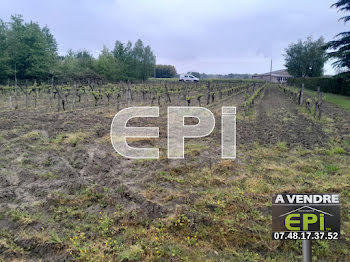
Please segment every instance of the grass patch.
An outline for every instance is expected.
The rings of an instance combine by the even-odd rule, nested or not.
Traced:
[[[37,173],[36,176],[38,176],[40,178],[47,180],[54,179],[58,178],[58,176],[49,171],[41,173]]]
[[[346,96],[339,95],[328,93],[323,93],[323,100],[330,103],[334,104],[341,108],[346,109],[344,110],[350,111],[350,97]],[[305,94],[306,94],[313,97],[317,97],[317,91],[307,90],[304,89]]]
[[[336,147],[338,146],[334,147],[333,147],[326,152],[330,155],[339,154],[343,154],[345,153],[345,149],[341,147]]]
[[[74,147],[78,144],[85,140],[85,139],[89,137],[89,135],[90,134],[79,131],[80,132],[72,133],[62,133],[58,134],[54,140],[54,143],[61,144],[68,144]]]
[[[155,181],[148,181],[149,191],[142,191],[147,200],[162,205],[175,206],[169,213],[155,218],[139,213],[145,210],[121,185],[114,185],[109,188],[96,185],[76,189],[71,192],[52,193],[50,200],[45,205],[47,219],[39,218],[32,212],[28,213],[16,210],[3,215],[22,225],[39,222],[44,224],[42,234],[48,234],[46,242],[62,246],[71,259],[77,261],[284,261],[300,262],[301,246],[299,241],[272,241],[271,236],[271,195],[283,192],[295,193],[328,192],[340,193],[342,197],[342,240],[332,242],[316,241],[313,246],[315,261],[347,261],[350,238],[350,201],[348,175],[349,156],[342,149],[334,146],[330,155],[327,148],[318,149],[290,148],[282,141],[274,146],[264,147],[257,144],[250,148],[246,148],[242,157],[238,161],[220,160],[211,166],[191,165],[173,167],[165,165],[157,173]],[[20,253],[13,241],[1,235],[0,244]],[[14,240],[19,234],[28,234],[23,227],[16,232],[12,232]],[[127,202],[131,203],[132,208],[120,207]],[[195,147],[198,152],[204,148],[200,145],[191,145]],[[146,166],[147,162],[132,162]],[[59,143],[66,143],[65,137]],[[37,213],[43,212],[38,206]]]
[[[140,245],[132,245],[124,250],[120,253],[119,257],[121,260],[122,261],[139,261],[142,256],[144,252],[144,251]]]
[[[26,212],[22,211],[18,209],[13,209],[7,213],[7,216],[11,218],[14,221],[19,223],[23,225],[27,225],[35,221],[36,219],[35,217]]]
[[[284,152],[288,150],[288,147],[285,141],[284,141],[277,143],[277,149],[282,152]]]

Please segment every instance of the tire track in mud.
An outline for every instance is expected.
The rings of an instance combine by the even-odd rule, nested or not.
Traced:
[[[142,164],[122,158],[115,158],[113,148],[106,144],[101,145],[96,141],[92,143],[87,140],[88,144],[78,148],[69,148],[65,151],[51,152],[46,157],[50,159],[55,159],[55,172],[60,174],[56,180],[45,180],[37,177],[26,170],[16,169],[17,183],[15,177],[0,179],[2,199],[0,197],[0,206],[5,207],[10,202],[18,203],[25,199],[27,203],[39,200],[44,201],[51,191],[58,189],[68,193],[90,184],[96,184],[102,186],[113,186],[117,192],[118,187],[124,187],[126,193],[120,197],[128,199],[132,194],[138,201],[137,206],[141,206],[146,200],[139,196],[138,192],[144,188],[145,184],[151,183],[154,175],[157,170],[167,169],[171,168],[168,162],[163,160]],[[266,87],[263,96],[253,109],[256,113],[256,120],[237,120],[237,145],[257,143],[264,145],[276,144],[280,141],[284,141],[290,146],[300,145],[309,148],[326,143],[328,139],[327,135],[322,131],[322,126],[307,119],[299,113],[296,105],[285,97],[276,87]],[[108,128],[110,124],[110,119],[105,117],[99,112],[86,112],[83,116],[73,113],[62,115],[55,119],[49,114],[30,116],[24,114],[13,119],[6,128],[19,128],[21,120],[26,122],[27,126],[20,129],[20,133],[26,130],[33,130],[33,122],[35,127],[43,129],[51,138],[61,131],[70,132],[75,131],[79,128],[90,130],[95,123],[99,124],[103,130],[97,130],[98,134],[94,134],[91,140],[98,140],[101,135],[108,133]],[[214,163],[220,159],[220,131],[216,134],[198,142],[209,147],[200,153],[201,162],[196,164],[202,167],[209,163]],[[228,97],[209,105],[210,110],[219,111],[222,105],[235,105],[239,107],[243,101],[243,93]],[[13,153],[27,149],[13,139]],[[40,162],[44,160],[39,153],[33,155],[33,160]],[[220,117],[218,117],[217,128],[220,128]],[[75,125],[66,125],[68,120]],[[93,124],[90,119],[97,119]],[[165,144],[165,134],[163,138]]]
[[[166,211],[158,204],[145,198],[141,193],[147,184],[154,182],[154,175],[161,170],[169,170],[175,166],[166,160],[141,163],[126,159],[115,157],[113,149],[110,145],[100,144],[97,140],[107,133],[112,119],[104,117],[106,113],[94,111],[87,111],[83,115],[73,112],[66,114],[41,114],[30,115],[26,114],[16,115],[10,114],[6,126],[2,126],[2,130],[18,129],[19,134],[24,134],[29,131],[36,129],[44,130],[49,138],[53,138],[60,132],[75,132],[79,129],[91,131],[97,123],[102,130],[97,129],[90,140],[78,148],[68,148],[64,151],[51,152],[45,157],[55,159],[53,168],[60,176],[53,180],[41,179],[21,169],[13,169],[19,181],[8,181],[15,178],[5,178],[0,181],[1,188],[0,193],[0,207],[7,209],[10,205],[19,206],[24,199],[26,203],[39,201],[45,203],[50,200],[50,194],[54,189],[69,194],[89,185],[96,185],[102,192],[104,187],[110,187],[115,196],[113,202],[122,203],[126,209],[137,209],[143,212],[148,216],[155,217]],[[326,143],[328,137],[322,130],[322,126],[307,119],[299,113],[296,105],[286,97],[275,87],[266,87],[263,97],[259,98],[253,109],[256,113],[256,120],[237,120],[237,144],[251,144],[257,142],[264,145],[274,144],[280,141],[284,141],[291,146],[302,145],[308,148]],[[209,148],[201,152],[199,163],[189,158],[188,164],[191,168],[199,168],[207,165],[220,160],[220,131],[217,134],[200,141]],[[227,97],[208,106],[213,111],[221,111],[221,105],[235,105],[239,108],[243,102],[244,93]],[[27,149],[10,137],[8,142],[13,141],[12,147],[12,154]],[[32,157],[34,161],[40,162],[44,160],[37,151]],[[160,184],[159,186],[172,190],[176,190],[175,185]],[[219,116],[216,128],[220,128],[220,118]],[[175,163],[177,168],[182,163]],[[27,123],[22,128],[21,123]],[[79,164],[75,160],[80,160]]]
[[[48,138],[54,139],[59,132],[69,133],[84,130],[92,131],[94,125],[99,125],[100,129],[96,130],[90,140],[78,147],[67,146],[66,150],[54,151],[49,153],[45,158],[56,160],[53,169],[60,175],[52,180],[42,179],[24,170],[17,172],[16,176],[20,182],[10,185],[6,179],[0,183],[3,187],[2,192],[3,197],[0,201],[0,208],[6,210],[10,208],[25,207],[30,210],[31,203],[50,203],[53,197],[52,192],[57,190],[62,194],[72,194],[86,187],[94,185],[96,191],[103,192],[104,187],[110,187],[110,194],[115,196],[110,201],[120,204],[127,210],[136,210],[140,212],[141,217],[158,217],[173,207],[174,203],[168,203],[165,207],[157,204],[158,200],[162,200],[162,195],[151,201],[141,194],[147,184],[154,183],[156,173],[162,170],[169,170],[174,167],[174,163],[170,164],[167,160],[163,160],[144,163],[140,163],[119,157],[115,157],[113,148],[109,145],[101,143],[95,140],[108,133],[111,119],[107,118],[98,110],[81,114],[74,112],[69,112],[65,114],[39,114],[31,115],[25,113],[18,115],[9,112],[11,116],[4,130],[17,129],[23,135],[35,129],[45,131]],[[209,105],[210,109],[215,110],[220,104],[235,105],[243,100],[243,93],[230,96]],[[188,166],[192,168],[198,168],[208,164],[204,159],[209,158],[216,158],[216,154],[204,154],[201,163],[191,163],[192,159],[186,157],[189,161]],[[13,140],[13,153],[26,150],[20,143]],[[216,144],[218,153],[220,149],[219,137],[213,136],[205,143]],[[162,181],[159,186],[170,190],[176,190],[175,186]],[[35,161],[40,162],[45,161],[37,151],[32,157]],[[166,119],[160,117],[157,125],[165,129]],[[166,134],[162,134],[161,138],[162,144],[166,145]],[[175,166],[182,165],[176,162]],[[25,126],[20,125],[25,122]],[[141,121],[141,125],[146,124]]]
[[[208,158],[214,163],[220,160],[220,132],[199,142],[209,147],[201,151],[198,160],[187,157],[185,163],[181,161],[170,161],[166,160],[138,162],[120,157],[116,157],[113,148],[109,145],[98,140],[109,131],[111,119],[104,116],[106,112],[87,110],[84,114],[73,112],[65,114],[22,114],[18,116],[11,112],[5,126],[0,127],[0,131],[5,130],[17,129],[20,135],[35,129],[45,131],[48,138],[54,139],[59,132],[76,132],[80,130],[87,130],[93,133],[91,139],[76,147],[67,146],[66,150],[62,150],[50,152],[45,157],[54,160],[53,168],[60,175],[53,180],[41,179],[20,169],[12,169],[16,174],[18,181],[7,181],[12,178],[0,179],[0,208],[8,210],[16,208],[23,203],[28,204],[41,202],[40,211],[45,214],[52,210],[55,196],[50,196],[54,190],[58,190],[63,194],[75,194],[85,187],[92,186],[97,193],[103,193],[105,186],[109,188],[107,209],[111,211],[116,204],[121,204],[126,211],[136,210],[138,219],[149,218],[156,218],[174,211],[175,205],[190,201],[197,197],[195,193],[186,198],[180,199],[168,200],[164,195],[170,192],[187,193],[188,188],[162,181],[157,181],[155,175],[162,170],[168,171],[175,167],[180,172],[191,170],[200,169],[208,165]],[[275,144],[280,141],[284,141],[291,146],[301,145],[308,148],[326,143],[328,139],[327,135],[323,132],[321,124],[311,121],[299,113],[297,106],[274,87],[267,87],[262,97],[258,99],[253,109],[256,113],[256,118],[251,120],[237,120],[237,144],[252,144],[256,142],[263,145]],[[235,96],[231,96],[211,104],[207,107],[219,114],[216,128],[220,129],[221,105],[236,105],[239,113],[244,99],[244,93]],[[165,189],[165,193],[150,200],[143,193],[144,189],[151,183],[156,183],[157,187]],[[15,140],[10,133],[6,142],[12,143],[12,154],[28,149]],[[7,225],[14,231],[18,226],[5,217],[0,221],[0,225]],[[45,160],[38,152],[32,152],[31,159],[38,162]],[[88,208],[97,213],[102,208],[97,204]],[[159,119],[159,126],[163,125],[163,119]],[[31,207],[25,206],[26,210],[30,213]],[[92,129],[99,124],[98,130]],[[60,254],[52,251],[54,256]],[[162,137],[165,144],[165,133]],[[34,228],[34,224],[27,227]],[[26,126],[20,124],[25,122]]]

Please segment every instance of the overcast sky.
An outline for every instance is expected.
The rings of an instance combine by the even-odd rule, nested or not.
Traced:
[[[63,55],[70,49],[77,50],[85,48],[97,57],[104,44],[112,50],[115,40],[126,42],[130,39],[133,43],[139,38],[151,46],[157,58],[157,64],[173,64],[179,73],[194,71],[209,73],[263,73],[269,71],[271,58],[274,70],[283,68],[284,60],[283,53],[288,44],[304,38],[310,35],[317,38],[323,35],[326,41],[331,40],[338,33],[349,29],[343,23],[337,21],[342,14],[335,9],[330,7],[334,0],[197,0],[46,0],[1,0],[0,7],[0,18],[8,22],[11,14],[22,14],[26,21],[32,20],[48,26],[58,42],[59,53]],[[331,74],[335,72],[327,62],[325,74]]]

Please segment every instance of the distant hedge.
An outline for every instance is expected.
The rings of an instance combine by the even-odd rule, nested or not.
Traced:
[[[328,77],[312,77],[310,78],[289,78],[286,82],[290,85],[294,85],[300,87],[304,82],[304,87],[307,89],[314,90],[316,91],[318,86],[319,86],[321,91],[324,92],[350,96],[350,81],[344,78]]]

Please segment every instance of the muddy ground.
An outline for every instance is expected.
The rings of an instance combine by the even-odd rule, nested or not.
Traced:
[[[227,97],[208,106],[215,114],[217,120],[215,132],[202,140],[189,140],[185,160],[166,160],[166,126],[165,105],[160,108],[161,116],[156,122],[160,128],[161,139],[132,142],[136,146],[155,145],[161,147],[161,159],[154,161],[130,160],[117,155],[109,141],[109,130],[112,118],[116,111],[112,106],[102,106],[95,108],[80,109],[73,112],[43,113],[16,111],[0,113],[0,226],[1,230],[0,255],[4,261],[18,260],[31,261],[66,261],[75,260],[65,242],[57,243],[38,236],[50,228],[54,229],[60,234],[69,236],[69,223],[61,218],[55,218],[62,196],[68,196],[72,206],[79,205],[79,201],[73,202],[76,193],[91,187],[95,194],[108,194],[102,201],[88,206],[83,216],[77,216],[81,221],[89,214],[97,214],[101,212],[112,214],[120,209],[124,210],[123,221],[131,217],[139,223],[169,217],[177,213],[180,208],[191,217],[191,206],[198,201],[205,186],[199,182],[197,187],[187,186],[176,180],[159,179],[160,172],[175,174],[193,173],[204,168],[215,169],[220,162],[220,109],[222,105],[238,106],[237,129],[237,158],[229,168],[231,175],[227,179],[247,175],[246,169],[254,159],[249,154],[250,149],[257,146],[270,147],[281,145],[289,149],[300,148],[311,150],[318,148],[328,149],[332,143],[349,143],[349,133],[350,113],[329,104],[324,103],[324,120],[318,121],[299,107],[276,87],[267,87],[251,110],[244,115],[243,105],[244,99],[243,94]],[[225,183],[218,183],[217,187],[226,187]],[[94,239],[94,234],[90,233],[89,238]],[[172,261],[181,261],[186,259],[180,258]]]

